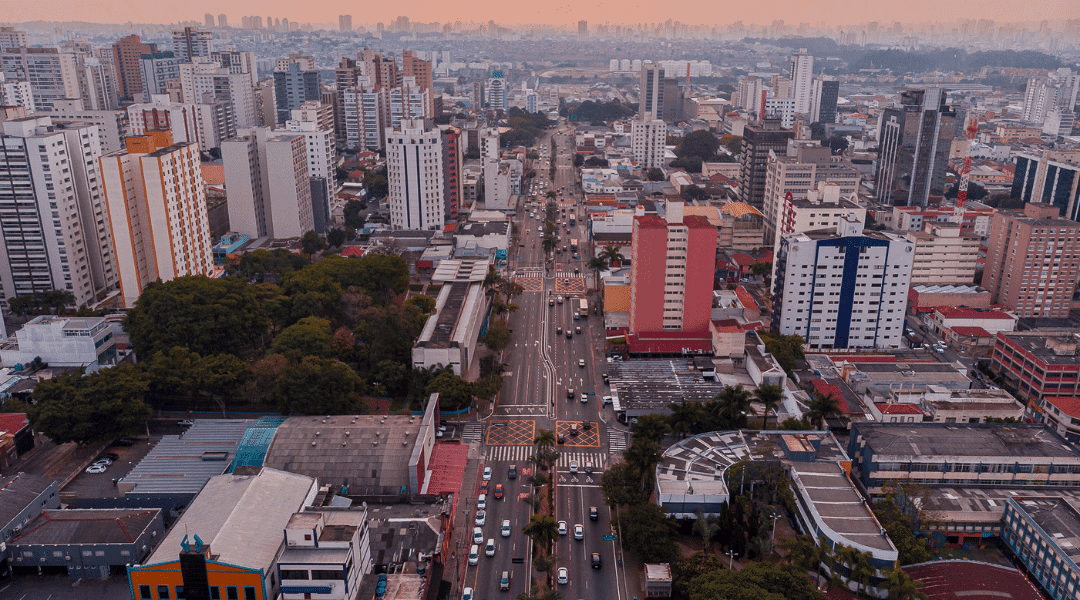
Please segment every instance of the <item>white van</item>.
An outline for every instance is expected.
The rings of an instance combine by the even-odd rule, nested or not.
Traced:
[[[477,544],[473,544],[471,547],[468,559],[469,565],[477,565],[479,558],[479,547]]]

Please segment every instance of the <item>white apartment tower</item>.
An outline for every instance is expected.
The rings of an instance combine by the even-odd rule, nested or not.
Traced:
[[[386,132],[386,147],[391,225],[394,229],[417,230],[441,230],[445,224],[443,205],[443,165],[440,132],[421,119],[403,119],[399,129],[388,128]]]
[[[356,88],[346,89],[343,93],[343,107],[347,147],[365,150],[374,150],[383,148],[386,128],[384,117],[385,113],[385,94],[371,85],[368,77],[360,77],[361,81]]]
[[[294,238],[314,229],[310,181],[305,135],[281,131],[271,131],[266,128],[253,128],[240,131],[240,137],[222,141],[221,148],[227,188],[229,192],[228,210],[231,230],[251,237]]]
[[[228,102],[233,105],[237,128],[250,128],[256,125],[256,111],[254,90],[251,84],[251,75],[247,73],[235,73],[215,62],[205,62],[205,59],[197,59],[201,62],[180,64],[180,78],[183,101],[190,104],[208,103],[208,98],[218,101]]]
[[[150,102],[132,104],[127,107],[129,133],[133,136],[143,136],[148,132],[170,130],[173,143],[199,142],[197,113],[194,104],[171,102],[168,95],[152,95]]]
[[[640,167],[645,170],[663,167],[665,151],[665,146],[667,131],[667,125],[663,120],[653,119],[648,121],[634,120],[631,126],[631,146],[634,159],[638,162]]]
[[[814,57],[807,53],[807,49],[801,49],[796,53],[792,55],[791,68],[791,79],[792,97],[794,101],[794,112],[798,114],[809,114],[811,107],[811,101],[813,89],[813,69]]]
[[[118,284],[97,160],[101,153],[96,126],[77,123],[54,125],[50,117],[30,117],[0,123],[0,288],[0,300],[52,290],[67,290],[73,295],[76,306],[85,307],[102,300]]]
[[[30,82],[11,79],[7,79],[4,73],[0,70],[0,105],[5,106],[17,106],[25,108],[28,111],[34,111],[34,106],[33,95]]]
[[[76,69],[76,54],[61,52],[55,48],[28,48],[24,47],[5,51],[0,56],[0,70],[16,80],[31,82],[35,110],[42,111],[52,110],[53,101],[68,98],[79,98],[81,94]]]
[[[665,73],[664,69],[660,64],[649,61],[642,62],[640,77],[639,120],[646,122],[663,118],[664,96],[664,85]]]
[[[481,169],[484,180],[484,196],[485,206],[490,208],[501,207],[508,207],[511,194],[508,169],[503,164],[500,158],[500,140],[498,128],[494,127],[488,127],[480,130]]]
[[[329,206],[338,191],[335,172],[336,153],[335,148],[335,134],[332,128],[324,128],[314,121],[291,120],[286,122],[286,131],[304,135],[309,176],[312,180],[313,222],[315,231],[323,233],[327,230],[329,218]],[[300,109],[293,109],[294,114]]]
[[[914,243],[896,234],[862,231],[863,224],[852,218],[843,218],[837,227],[783,235],[780,241],[774,290],[773,330],[785,335],[801,335],[810,347],[815,349],[880,348],[902,348],[905,310],[912,271]]]
[[[201,175],[199,145],[194,141],[174,143],[170,131],[151,131],[144,135],[127,137],[127,149],[103,156],[100,161],[122,297],[125,308],[132,308],[145,286],[155,280],[169,281],[177,277],[192,275],[213,275],[214,266],[204,183]]]

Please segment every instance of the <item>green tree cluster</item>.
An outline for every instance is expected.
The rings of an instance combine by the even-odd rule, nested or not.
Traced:
[[[795,369],[796,361],[804,358],[803,346],[805,342],[801,336],[795,335],[785,336],[775,332],[764,332],[759,335],[765,346],[767,352],[771,354],[790,377]]]
[[[33,429],[43,433],[56,444],[71,442],[88,443],[106,441],[137,433],[145,420],[151,413],[151,408],[142,400],[149,387],[148,378],[144,370],[137,365],[124,364],[89,375],[63,375],[39,382],[32,394],[32,403],[27,409],[27,415]]]
[[[703,161],[709,161],[714,157],[721,143],[709,130],[699,130],[692,132],[685,136],[675,150],[676,155],[680,158],[695,157]]]
[[[9,299],[9,311],[14,314],[23,315],[58,314],[66,308],[73,306],[75,301],[74,296],[69,290],[49,290],[33,294],[14,297]]]

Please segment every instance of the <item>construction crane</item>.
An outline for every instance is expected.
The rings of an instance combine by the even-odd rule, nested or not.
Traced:
[[[966,129],[966,137],[969,141],[969,147],[959,174],[958,190],[955,205],[954,218],[955,222],[963,226],[964,217],[966,208],[966,202],[969,184],[972,158],[971,155],[970,141],[973,140],[978,130],[977,122],[977,117],[972,116],[969,125]]]

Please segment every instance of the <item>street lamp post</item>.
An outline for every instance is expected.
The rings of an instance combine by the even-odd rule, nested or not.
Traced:
[[[770,545],[774,544],[776,522],[783,515],[775,513],[770,514],[770,518],[772,519],[772,530],[770,538]]]
[[[729,555],[729,570],[733,570],[733,558],[735,554],[736,554],[734,550],[729,550],[724,552],[728,557]]]

